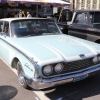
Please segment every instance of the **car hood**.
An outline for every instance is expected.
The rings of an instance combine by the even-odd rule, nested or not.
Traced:
[[[93,56],[98,54],[96,53],[100,53],[100,48],[99,44],[98,44],[91,42],[87,41],[74,37],[67,35],[47,35],[45,36],[28,37],[26,38],[16,38],[7,40],[12,44],[12,45],[16,47],[24,53],[28,55],[29,57],[33,57],[38,63],[38,64],[42,66],[49,63],[55,63],[64,61],[67,62],[83,59],[83,54],[85,58],[93,57]]]

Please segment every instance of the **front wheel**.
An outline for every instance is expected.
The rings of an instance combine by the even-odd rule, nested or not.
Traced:
[[[21,62],[19,60],[17,63],[17,70],[18,78],[19,82],[22,87],[27,88],[28,86],[25,80],[24,76],[24,72],[22,68]]]

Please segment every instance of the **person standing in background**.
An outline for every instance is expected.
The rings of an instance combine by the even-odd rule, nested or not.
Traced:
[[[24,15],[23,15],[21,10],[19,10],[18,17],[24,17]]]
[[[25,17],[26,17],[26,16],[23,10],[22,12],[22,16]]]
[[[28,11],[27,14],[27,18],[32,17],[30,13]]]

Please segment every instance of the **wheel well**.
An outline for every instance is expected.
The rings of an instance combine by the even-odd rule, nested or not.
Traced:
[[[99,43],[100,45],[100,40],[96,40],[95,43]]]
[[[13,69],[14,68],[17,69],[17,65],[16,67],[18,61],[20,60],[18,58],[14,58],[11,65]]]

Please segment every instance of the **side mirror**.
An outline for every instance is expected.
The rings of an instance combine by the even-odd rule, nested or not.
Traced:
[[[69,9],[67,12],[66,10],[66,21],[71,21],[72,17],[72,13]]]

